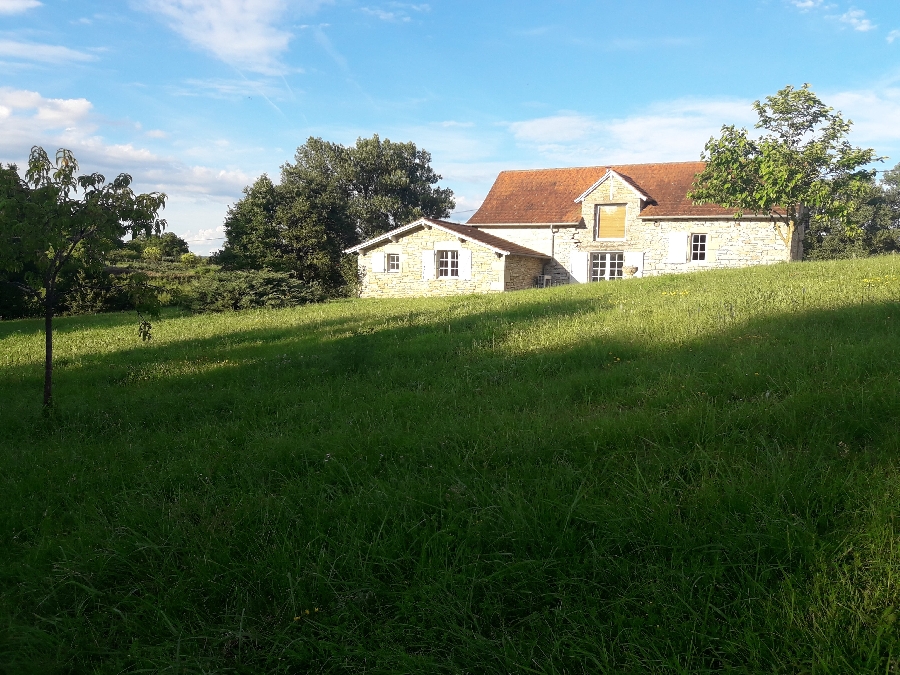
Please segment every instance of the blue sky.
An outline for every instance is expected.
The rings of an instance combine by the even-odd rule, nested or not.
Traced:
[[[169,229],[189,239],[194,251],[205,254],[221,245],[222,222],[227,208],[261,172],[277,177],[278,169],[310,135],[347,144],[374,133],[398,141],[411,140],[432,153],[435,167],[458,197],[456,219],[464,221],[481,202],[498,171],[505,169],[698,159],[705,141],[725,123],[753,125],[751,103],[789,84],[811,83],[816,93],[855,122],[852,140],[889,156],[887,168],[900,161],[900,1],[754,0],[704,2],[431,0],[409,3],[374,0],[131,0],[122,1],[0,0],[0,161],[24,164],[32,144],[73,149],[85,171],[130,172],[141,190],[161,190],[169,194]]]

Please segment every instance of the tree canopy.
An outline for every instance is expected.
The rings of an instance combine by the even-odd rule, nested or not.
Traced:
[[[118,245],[126,234],[159,235],[167,224],[157,216],[167,197],[161,193],[135,194],[131,188],[132,177],[122,173],[110,182],[98,173],[77,176],[78,163],[70,150],[59,149],[53,163],[43,148],[35,146],[31,151],[24,180],[15,165],[0,166],[0,281],[39,301],[45,317],[46,350],[44,404],[50,405],[52,392],[52,322],[60,297],[60,283],[82,272],[102,266],[107,253]],[[140,295],[140,278],[135,277],[135,296]]]
[[[805,83],[799,90],[789,86],[753,105],[759,119],[755,127],[764,132],[755,138],[747,130],[730,125],[723,126],[721,137],[709,139],[701,156],[707,166],[697,177],[689,197],[696,203],[713,203],[736,210],[738,218],[746,212],[770,217],[786,243],[793,242],[795,230],[801,238],[812,220],[841,223],[849,231],[854,230],[853,215],[868,197],[875,171],[866,167],[879,159],[874,150],[855,147],[846,139],[853,123],[825,105]]]
[[[244,197],[229,209],[225,224],[227,241],[216,259],[228,269],[271,269],[289,273],[301,280],[320,283],[333,288],[343,284],[341,269],[342,251],[363,239],[379,234],[423,216],[438,218],[447,217],[455,205],[451,190],[435,186],[442,178],[431,168],[431,154],[412,143],[395,143],[376,135],[349,147],[312,137],[296,151],[293,163],[287,162],[281,168],[281,181],[277,185],[265,174],[244,190]]]

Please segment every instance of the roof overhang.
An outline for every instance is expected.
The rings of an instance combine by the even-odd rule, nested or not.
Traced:
[[[635,194],[644,201],[652,201],[650,197],[637,188],[628,180],[620,174],[612,169],[608,169],[606,173],[596,182],[577,198],[573,202],[580,203],[584,201],[588,195],[609,179],[614,176],[618,178]]]
[[[549,258],[550,257],[536,252],[534,255],[495,246],[445,226],[437,222],[424,217],[410,223],[363,242],[353,247],[344,250],[344,253],[361,253],[368,249],[384,244],[419,228],[434,228],[460,239],[480,246],[500,255],[515,255],[529,257]],[[461,224],[460,227],[468,227]]]

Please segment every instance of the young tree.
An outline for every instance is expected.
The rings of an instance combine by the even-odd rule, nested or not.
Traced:
[[[34,146],[31,151],[24,181],[15,165],[0,168],[0,268],[19,290],[41,302],[45,322],[45,367],[44,406],[51,406],[52,397],[53,320],[60,297],[59,290],[62,279],[102,265],[106,254],[129,232],[144,236],[158,235],[167,224],[158,217],[159,210],[164,208],[166,196],[160,193],[133,194],[130,175],[121,174],[109,183],[100,173],[77,176],[78,164],[71,151],[64,149],[57,150],[55,164],[41,147]],[[135,278],[133,282],[135,297],[143,295],[143,280]],[[149,325],[142,320],[141,335],[146,337]]]
[[[805,83],[799,90],[789,86],[753,105],[759,119],[755,127],[765,131],[759,138],[752,138],[747,130],[730,125],[722,127],[722,137],[709,140],[701,157],[708,164],[697,177],[689,197],[696,203],[712,203],[736,210],[736,218],[746,212],[769,216],[786,246],[801,242],[812,219],[842,223],[848,231],[854,231],[851,215],[867,197],[875,171],[864,167],[879,159],[873,150],[853,147],[846,138],[853,123],[825,105]]]

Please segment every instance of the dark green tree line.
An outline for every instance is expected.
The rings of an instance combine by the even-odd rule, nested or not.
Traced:
[[[368,139],[358,139],[355,145],[349,147],[312,137],[296,151],[293,163],[287,162],[281,168],[281,181],[277,185],[265,174],[244,190],[244,197],[229,209],[225,222],[226,242],[216,260],[227,269],[269,269],[288,273],[300,280],[334,290],[346,282],[342,251],[364,239],[377,235],[423,216],[438,218],[447,217],[455,206],[451,189],[436,187],[441,178],[432,168],[430,154],[411,143],[395,143],[376,135]]]

